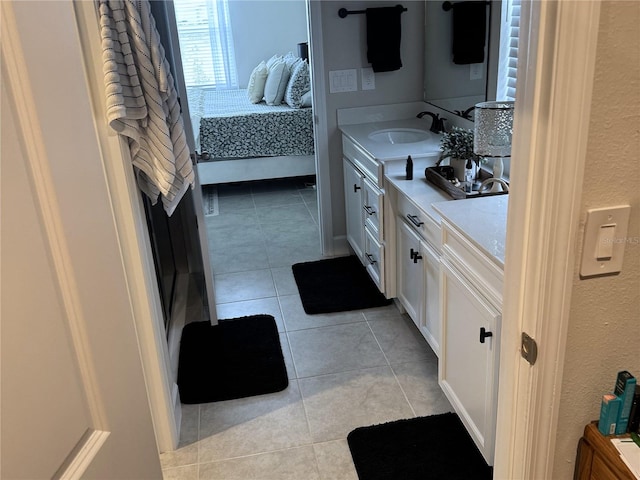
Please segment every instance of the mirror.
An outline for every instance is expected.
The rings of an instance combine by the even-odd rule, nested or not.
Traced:
[[[477,103],[495,99],[498,64],[501,0],[487,2],[486,28],[487,38],[485,44],[484,63],[479,63],[462,65],[454,64],[452,56],[453,21],[453,9],[443,10],[443,1],[425,0],[425,42],[424,49],[425,63],[423,100],[442,109],[470,120],[474,120],[473,107]]]

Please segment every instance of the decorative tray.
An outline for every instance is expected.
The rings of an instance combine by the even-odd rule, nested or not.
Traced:
[[[451,196],[454,200],[461,199],[483,197],[508,194],[507,191],[494,192],[486,191],[481,193],[475,190],[471,192],[466,192],[461,183],[457,182],[458,187],[454,182],[456,181],[453,172],[453,168],[449,166],[437,166],[435,167],[426,167],[425,172],[426,180],[433,184]],[[479,170],[477,181],[481,182],[492,177],[489,173],[483,170]]]

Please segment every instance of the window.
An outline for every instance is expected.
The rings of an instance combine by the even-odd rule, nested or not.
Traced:
[[[231,27],[228,0],[174,0],[174,4],[186,87],[213,88],[217,89],[228,88],[238,88],[238,82]]]
[[[515,100],[517,69],[518,39],[519,35],[520,8],[521,0],[503,0],[503,6],[500,39],[500,47],[498,71],[497,100]]]

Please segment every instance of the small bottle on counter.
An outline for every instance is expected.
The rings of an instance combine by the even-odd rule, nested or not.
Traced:
[[[413,161],[410,155],[409,155],[406,162],[406,180],[413,180]]]

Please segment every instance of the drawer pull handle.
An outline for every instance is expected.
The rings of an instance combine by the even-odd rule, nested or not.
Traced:
[[[374,264],[377,263],[374,256],[368,253],[365,253],[366,256],[370,263],[370,264]]]
[[[420,261],[423,257],[417,252],[416,251],[414,257],[413,255],[413,260],[414,264],[417,264],[419,259]]]
[[[358,184],[354,184],[353,187],[354,193],[358,193],[356,192],[362,188],[359,186],[356,185]]]
[[[481,327],[480,330],[480,335],[479,340],[480,338],[480,343],[485,343],[485,339],[488,337],[492,337],[493,335],[494,334],[490,331],[485,331],[487,330],[483,327]]]
[[[425,223],[421,221],[420,221],[419,217],[415,215],[407,214],[407,218],[416,226],[419,227],[423,225]]]
[[[363,207],[366,212],[370,215],[374,215],[376,212],[377,211],[373,210],[371,206],[365,205]]]

